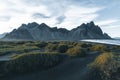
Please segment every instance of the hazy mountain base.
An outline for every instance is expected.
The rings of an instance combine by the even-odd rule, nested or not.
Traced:
[[[100,54],[97,52],[106,52],[109,54],[108,52],[119,52],[120,50],[120,46],[116,46],[99,44],[84,43],[78,42],[2,42],[1,45],[2,50],[3,48],[10,51],[10,50],[12,51],[16,50],[17,52],[20,51],[22,51],[13,56],[15,58],[11,61],[7,61],[9,62],[5,63],[5,66],[3,65],[2,64],[3,68],[1,67],[1,74],[2,72],[4,73],[0,75],[2,80],[28,80],[26,79],[33,80],[41,80],[39,79],[46,80],[82,80],[90,80],[90,78],[93,80],[93,78],[98,80],[98,77],[100,80],[100,77],[104,76],[104,74],[101,76],[96,75],[92,75],[91,73],[100,73],[94,70],[89,68],[88,65],[94,61],[94,59]],[[49,63],[55,65],[55,66],[50,69],[48,62]],[[118,75],[119,69],[120,66],[119,65],[116,72],[117,73],[112,76],[117,75]],[[119,59],[119,53],[115,53],[117,54],[116,59]],[[64,56],[64,58],[63,59],[58,56]],[[119,80],[119,77],[117,76],[117,79],[113,79],[115,80]],[[102,77],[101,80],[107,79],[106,76],[104,79]],[[48,66],[47,71],[44,67],[46,67]],[[49,53],[43,53],[43,52],[47,51]],[[40,68],[40,66],[44,66],[43,68]],[[9,75],[11,73],[14,75]],[[17,75],[16,75],[13,73],[17,73]],[[112,78],[111,78],[108,80],[112,80]],[[45,65],[43,64],[40,63],[45,63]],[[33,47],[32,49],[29,47]],[[12,53],[8,53],[6,54],[10,54]],[[85,54],[87,55],[83,55],[83,53]],[[41,55],[45,55],[45,56],[41,56]],[[119,61],[116,63],[120,63]],[[56,63],[60,65],[54,64]],[[40,55],[41,57],[37,56]],[[48,54],[49,57],[47,57]],[[34,47],[36,46],[37,48]],[[57,53],[52,53],[55,52]],[[56,56],[57,58],[54,57]],[[62,62],[60,62],[61,61],[62,59]],[[37,65],[40,64],[42,65]],[[70,52],[71,50],[71,54]],[[106,57],[105,59],[107,59]],[[101,59],[100,61],[102,61]],[[112,68],[114,69],[116,68]],[[42,73],[41,71],[42,69]],[[7,76],[8,74],[9,76]],[[42,51],[42,54],[41,52]],[[52,56],[49,56],[50,55]],[[110,64],[111,66],[111,63]],[[26,66],[28,67],[25,67]],[[103,69],[104,71],[104,68]]]

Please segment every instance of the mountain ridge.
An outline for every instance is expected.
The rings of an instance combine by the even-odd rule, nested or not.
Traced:
[[[103,33],[103,32],[99,26],[94,24],[94,23],[92,20],[91,22],[86,24],[84,23],[77,27],[72,29],[73,30],[68,30],[65,28],[60,28],[54,27],[52,28],[45,24],[46,23],[39,24],[35,22],[30,23],[26,24],[22,24],[18,29],[15,29],[11,32],[6,35],[3,39],[14,40],[40,40],[44,41],[51,40],[73,40],[88,39],[111,39],[111,38],[107,33]]]

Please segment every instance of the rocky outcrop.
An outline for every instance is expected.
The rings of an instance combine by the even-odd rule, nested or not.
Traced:
[[[34,22],[33,23],[23,24],[17,29],[15,29],[11,32],[6,35],[3,39],[7,39],[10,40],[8,39],[19,40],[40,40],[44,41],[53,40],[73,40],[88,39],[110,39],[110,36],[107,34],[102,32],[102,31],[99,26],[95,25],[94,22],[92,22],[85,24],[84,23],[76,28],[75,28],[71,30],[70,31],[64,28],[56,28],[58,27],[51,28],[47,25],[44,23],[43,23],[39,25],[38,23]]]

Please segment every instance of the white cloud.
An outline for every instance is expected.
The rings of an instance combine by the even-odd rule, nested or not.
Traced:
[[[77,14],[87,14],[96,13],[96,12],[101,10],[103,8],[93,7],[88,7],[78,6],[80,7],[75,6],[71,6],[69,7],[70,9],[67,13],[67,14],[71,14],[71,13],[76,15],[76,13],[77,12]],[[72,11],[75,9],[76,11],[76,12]]]
[[[4,21],[2,22],[8,21],[12,18],[9,16],[0,16],[0,20],[1,22]]]
[[[99,17],[101,17],[100,13],[99,12],[103,10],[105,6],[99,7],[94,5],[90,6],[91,5],[87,4],[91,2],[91,0],[56,0],[0,0],[0,18],[1,16],[0,23],[0,33],[7,32],[7,31],[11,31],[11,27],[16,28],[17,28],[23,23],[36,22],[41,23],[45,23],[51,26],[55,26],[62,27],[69,29],[75,28],[75,27],[80,25],[80,24],[92,21],[95,21],[97,25],[103,26],[102,29],[109,33],[108,28],[114,28],[115,25],[117,25],[117,30],[119,25],[117,24],[119,20],[120,19],[106,19],[105,21],[104,17],[102,21],[99,21]],[[42,17],[36,18],[36,19],[31,16],[36,13],[40,13],[46,16],[50,16],[47,18]],[[105,26],[106,28],[106,29],[104,28]],[[60,24],[57,24],[58,23]]]
[[[106,26],[111,25],[120,21],[119,19],[110,19],[106,20],[98,21],[95,23],[102,26]]]
[[[113,25],[115,26],[102,27],[102,30],[107,33],[112,37],[120,37],[120,29],[119,31],[120,25]]]
[[[34,21],[39,23],[43,23],[43,22],[51,26],[55,26],[64,27],[70,29],[73,27],[71,26],[77,26],[84,22],[88,22],[92,20],[93,20],[99,16],[96,12],[101,10],[103,8],[95,7],[89,7],[91,8],[87,7],[80,6],[78,7],[77,5],[73,5],[67,1],[66,0],[58,2],[59,1],[55,1],[49,0],[51,1],[43,0],[27,1],[26,3],[22,1],[25,1],[23,0],[10,0],[12,1],[7,0],[5,1],[0,1],[0,6],[3,8],[0,8],[0,16],[10,16],[11,18],[7,21],[1,24],[2,26],[6,27],[10,28],[8,27],[12,27],[16,28],[18,27],[23,23],[25,23],[34,22]],[[39,12],[47,16],[51,16],[50,18],[44,19],[46,18],[41,18],[35,19],[32,17],[31,17],[34,13],[38,13]],[[66,17],[64,18],[64,22],[60,22],[62,23],[58,25],[54,25],[58,22],[57,19],[57,18],[61,16],[62,16]],[[0,30],[4,28],[2,27],[0,27]],[[7,29],[6,29],[5,31],[11,31]],[[0,31],[0,32],[4,32],[4,30]],[[38,4],[37,6],[33,6],[37,4]],[[33,5],[30,4],[35,4]],[[72,0],[71,2],[73,2]],[[49,2],[49,6],[48,4]],[[71,27],[68,27],[69,26]]]
[[[96,18],[100,15],[96,13],[102,9],[102,8],[93,7],[87,8],[89,7],[81,7],[83,6],[79,7],[75,6],[70,6],[69,9],[65,14],[66,18],[63,23],[60,23],[62,24],[56,26],[65,27],[68,29],[71,29],[75,27],[80,25],[80,24],[92,21],[96,19]]]

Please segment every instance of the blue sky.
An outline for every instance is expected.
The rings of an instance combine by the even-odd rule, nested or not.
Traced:
[[[120,0],[0,0],[0,33],[9,32],[13,30],[14,28],[18,28],[22,23],[27,23],[25,24],[32,22],[45,23],[51,26],[52,27],[58,26],[56,27],[63,27],[69,29],[69,30],[78,26],[82,24],[82,23],[86,23],[92,21],[94,21],[96,25],[98,25],[102,28],[103,32],[105,32],[109,34],[110,36],[115,37],[120,37]]]

